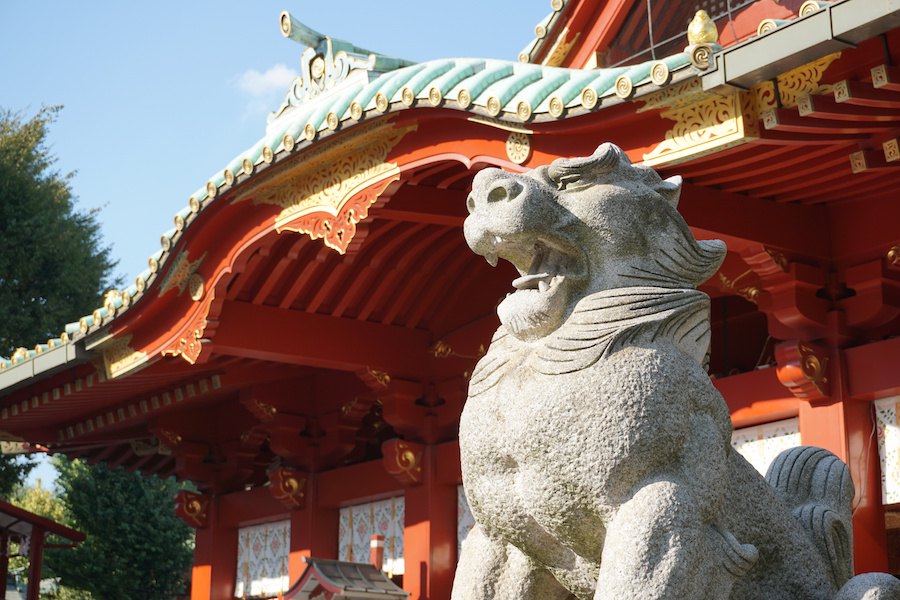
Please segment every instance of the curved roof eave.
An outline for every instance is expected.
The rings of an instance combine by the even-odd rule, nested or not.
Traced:
[[[290,106],[268,124],[266,134],[248,149],[237,156],[190,196],[188,204],[174,216],[174,227],[161,235],[161,249],[149,257],[147,266],[126,289],[108,291],[100,308],[66,325],[60,335],[30,349],[20,348],[9,358],[0,359],[0,391],[12,384],[10,371],[54,349],[71,345],[104,329],[144,296],[173,255],[172,251],[186,229],[222,192],[255,180],[254,176],[266,166],[315,145],[318,140],[376,117],[412,108],[444,108],[475,116],[502,121],[514,127],[564,120],[636,98],[699,74],[687,53],[679,53],[663,59],[615,69],[580,70],[490,59],[442,59],[407,66],[381,74],[368,83],[348,80],[344,86],[297,105]],[[29,378],[40,375],[42,370],[27,369]]]

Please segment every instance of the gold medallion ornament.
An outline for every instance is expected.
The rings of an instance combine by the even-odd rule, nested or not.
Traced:
[[[461,89],[458,93],[457,98],[457,102],[461,108],[465,109],[469,107],[472,100],[469,91],[465,89]]]
[[[230,169],[226,168],[223,172],[223,177],[226,184],[230,186],[234,184],[235,178],[234,173]]]
[[[242,168],[242,172],[246,175],[251,175],[254,171],[254,163],[248,158],[243,158],[241,164]]]
[[[660,86],[666,85],[670,82],[672,75],[667,65],[663,62],[659,61],[659,62],[654,63],[651,69],[651,80],[655,85]]]
[[[332,112],[329,112],[326,117],[326,124],[329,129],[333,131],[337,129],[339,125],[339,119],[336,113]]]
[[[633,83],[629,77],[622,75],[617,78],[615,84],[615,95],[622,99],[628,99],[633,95],[634,91]]]
[[[350,106],[350,114],[353,119],[358,120],[362,119],[363,113],[363,108],[359,102],[353,101]]]
[[[549,113],[555,118],[560,118],[563,114],[565,110],[565,106],[561,98],[555,96],[550,99],[548,106]]]
[[[501,113],[502,108],[501,104],[498,98],[492,96],[488,98],[486,105],[487,112],[492,116],[497,116]]]
[[[199,301],[202,297],[204,292],[204,279],[200,274],[195,272],[189,277],[187,285],[190,297],[195,301]]]
[[[525,133],[512,132],[508,137],[505,145],[508,158],[515,164],[524,164],[530,158],[531,150],[530,137]]]
[[[408,87],[404,87],[401,92],[401,99],[402,103],[406,106],[412,106],[415,101],[415,94],[412,89]]]
[[[439,87],[430,87],[428,94],[428,99],[431,105],[437,107],[442,103],[443,99],[443,95]]]
[[[282,141],[282,145],[285,151],[290,152],[294,149],[295,141],[293,137],[289,134],[285,134]]]
[[[180,214],[176,214],[173,219],[176,230],[181,231],[185,228],[186,224],[185,220]]]
[[[693,66],[701,70],[706,70],[710,67],[713,53],[711,47],[703,44],[692,47],[690,54],[690,60]]]
[[[307,123],[304,129],[304,136],[307,141],[314,141],[318,133],[316,127],[311,124],[313,123]]]
[[[583,107],[589,110],[593,109],[597,106],[599,99],[597,92],[592,88],[585,88],[582,93],[581,98]]]
[[[377,109],[381,112],[386,112],[389,108],[389,101],[387,97],[382,93],[378,92],[375,98],[375,105]]]
[[[207,193],[210,198],[215,198],[218,190],[216,185],[212,181],[208,181],[206,185]]]
[[[532,108],[529,103],[525,101],[518,102],[516,113],[518,118],[523,121],[527,121],[531,119],[532,115]]]
[[[189,199],[189,205],[190,209],[193,213],[197,213],[200,211],[201,205],[200,201],[196,197],[192,196]]]

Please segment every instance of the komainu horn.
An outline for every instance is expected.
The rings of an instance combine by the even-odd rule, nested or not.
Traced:
[[[710,330],[708,297],[694,288],[715,273],[727,252],[721,240],[697,241],[676,210],[681,178],[662,179],[651,169],[632,165],[620,148],[603,143],[591,157],[559,160],[521,175],[487,169],[474,178],[464,230],[470,248],[493,265],[504,258],[521,273],[498,309],[501,325],[473,374],[459,432],[465,491],[477,523],[463,544],[452,600],[655,600],[850,600],[900,598],[900,582],[887,574],[852,575],[852,485],[846,465],[825,449],[801,447],[780,454],[764,480],[730,445],[732,429],[727,406],[706,375]]]

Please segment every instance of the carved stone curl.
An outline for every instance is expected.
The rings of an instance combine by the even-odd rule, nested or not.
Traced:
[[[591,157],[563,159],[521,175],[488,168],[475,176],[463,233],[469,246],[493,265],[500,259],[510,261],[521,274],[512,282],[513,292],[497,306],[501,324],[472,375],[459,429],[463,484],[477,524],[463,543],[452,600],[490,600],[507,597],[553,599],[746,600],[780,597],[860,600],[859,589],[892,591],[883,578],[852,578],[852,484],[847,466],[825,449],[800,447],[780,454],[765,479],[731,447],[732,427],[727,406],[704,370],[709,344],[709,298],[694,288],[717,272],[727,250],[720,240],[697,241],[676,209],[681,183],[678,177],[663,180],[649,168],[633,166],[619,147],[604,143]]]

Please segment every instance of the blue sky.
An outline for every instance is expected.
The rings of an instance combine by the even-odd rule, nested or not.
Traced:
[[[119,263],[116,273],[129,282],[146,267],[147,257],[159,248],[159,234],[172,227],[174,214],[187,204],[188,196],[237,154],[254,143],[264,132],[267,113],[278,106],[298,65],[302,47],[280,36],[278,16],[284,9],[315,30],[381,53],[421,61],[437,58],[472,56],[513,60],[532,38],[535,24],[550,11],[549,0],[457,0],[451,2],[250,0],[188,1],[159,0],[155,2],[0,0],[0,106],[31,116],[43,105],[65,106],[48,137],[62,173],[76,171],[72,184],[82,209],[98,209],[105,239]],[[50,467],[43,467],[34,474],[47,482],[54,478]]]

